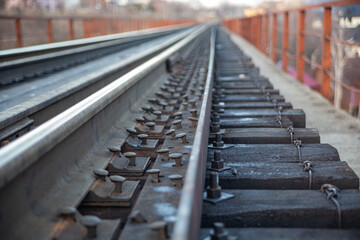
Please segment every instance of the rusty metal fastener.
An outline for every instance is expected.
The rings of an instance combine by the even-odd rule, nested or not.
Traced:
[[[156,183],[160,182],[159,179],[160,170],[158,169],[150,169],[146,171],[151,177],[151,182]]]
[[[64,218],[69,219],[73,219],[71,220],[76,221],[76,215],[77,211],[76,208],[72,207],[63,207],[57,210],[58,214],[58,215]]]
[[[155,110],[150,106],[145,106],[140,108],[146,112],[146,113],[150,114]]]
[[[111,181],[115,184],[115,187],[114,192],[117,193],[121,193],[122,191],[122,186],[123,184],[126,180],[126,178],[118,175],[113,175],[109,177]]]
[[[155,130],[155,125],[157,125],[153,122],[148,122],[145,124],[148,128],[149,127],[150,130]]]
[[[141,117],[136,117],[135,120],[139,123],[143,124],[145,122],[145,118]]]
[[[197,118],[193,117],[188,117],[188,118],[191,122],[192,123],[191,127],[194,128],[196,128],[198,120]]]
[[[180,188],[182,187],[183,177],[182,175],[177,174],[175,175],[170,175],[169,178],[171,181],[175,183],[176,188]]]
[[[132,211],[132,212],[129,217],[131,221],[131,222],[138,223],[144,223],[148,221],[144,218],[144,217],[139,210],[136,210]]]
[[[173,114],[174,117],[180,119],[184,118],[183,117],[183,113],[181,112],[177,112]]]
[[[156,151],[157,153],[163,156],[162,159],[162,161],[168,161],[169,159],[169,152],[170,150],[166,148],[164,149],[160,149]]]
[[[161,118],[162,112],[160,111],[154,111],[153,114],[156,115],[156,119],[160,120]]]
[[[129,164],[127,165],[132,166],[136,166],[136,153],[134,152],[126,152],[125,151],[124,156],[129,159]]]
[[[214,152],[214,158],[212,162],[211,163],[211,167],[214,169],[220,169],[224,168],[224,162],[221,158],[221,152],[217,150],[215,151]]]
[[[182,120],[178,119],[180,120],[174,120],[172,124],[178,129],[181,129],[183,127],[181,126]]]
[[[164,111],[168,105],[168,103],[161,101],[163,102],[159,102],[159,104],[162,108]]]
[[[188,108],[188,102],[183,102],[182,105],[184,110],[187,110]]]
[[[165,134],[165,135],[170,136],[172,137],[172,141],[173,140],[177,139],[174,137],[176,136],[175,129],[172,129],[168,130]]]
[[[222,141],[222,134],[220,133],[216,133],[216,140],[213,142],[213,146],[217,147],[221,147],[224,146],[224,141]]]
[[[171,153],[173,154],[169,154],[170,160],[171,160],[175,161],[175,165],[172,165],[176,167],[180,167],[182,166],[181,162],[182,158],[182,154],[180,153]]]
[[[121,148],[116,146],[109,146],[108,149],[110,152],[115,153],[119,153],[121,150]]]
[[[87,238],[90,239],[96,238],[97,234],[97,228],[98,224],[102,221],[97,216],[87,215],[82,217],[81,222],[87,229]]]
[[[175,136],[177,139],[181,138],[182,139],[182,143],[184,144],[188,143],[187,139],[186,138],[187,134],[185,133],[180,133]]]
[[[134,137],[135,133],[136,135],[136,130],[133,128],[126,128],[126,130],[131,137]]]
[[[167,227],[167,222],[163,221],[158,221],[149,225],[149,228],[152,230],[157,232],[158,234],[158,240],[168,240],[169,238]]]
[[[147,100],[149,101],[147,102],[154,104],[159,104],[159,100],[156,98],[151,98]]]
[[[196,108],[196,99],[191,99],[193,100],[189,100],[188,102],[191,106],[192,108]]]
[[[221,188],[219,185],[219,176],[217,172],[210,171],[210,187],[209,185],[206,189],[207,193],[207,198],[220,198],[221,196]]]
[[[108,175],[109,174],[107,170],[101,169],[94,169],[93,172],[98,178],[104,181],[106,181],[106,178]]]
[[[148,144],[147,143],[147,141],[148,135],[146,134],[140,134],[136,136],[141,140],[141,144],[144,145]]]
[[[192,115],[192,117],[197,117],[197,109],[190,109],[189,111]]]
[[[183,99],[186,101],[188,101],[188,95],[183,95]]]
[[[229,238],[228,233],[225,229],[224,224],[220,222],[215,222],[213,226],[213,229],[210,230],[210,239],[213,240],[228,240]]]
[[[220,132],[220,125],[216,122],[212,122],[210,128],[211,132],[214,133]]]

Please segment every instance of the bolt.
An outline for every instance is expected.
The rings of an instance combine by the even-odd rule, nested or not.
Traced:
[[[160,102],[159,105],[163,107],[162,108],[164,111],[168,105],[168,104],[164,102]]]
[[[127,165],[132,166],[136,166],[136,153],[134,152],[126,152],[125,151],[124,156],[129,159],[129,164]]]
[[[183,98],[186,102],[188,99],[188,95],[184,95]]]
[[[108,176],[108,171],[103,169],[94,169],[93,172],[98,178],[104,181],[106,181],[106,177]]]
[[[195,92],[195,89],[190,89],[190,93],[192,96]]]
[[[121,150],[121,148],[116,146],[110,146],[109,145],[108,150],[113,153],[117,153],[118,154]]]
[[[149,127],[150,130],[155,130],[155,125],[157,125],[153,122],[148,122],[145,124],[148,128]]]
[[[171,153],[173,154],[169,154],[170,160],[171,160],[175,161],[175,165],[172,166],[180,167],[182,166],[181,162],[182,158],[182,154],[180,153]]]
[[[70,219],[74,221],[76,221],[76,215],[77,211],[76,208],[72,207],[64,207],[59,209],[57,210],[59,211],[57,211],[60,216],[66,219]]]
[[[86,237],[89,239],[93,239],[96,238],[97,234],[97,225],[102,221],[97,216],[87,215],[88,216],[83,216],[81,220],[82,224],[87,228],[87,233]]]
[[[216,111],[220,110],[220,105],[218,104],[213,104],[212,107],[213,105],[213,110]]]
[[[193,117],[188,117],[188,118],[191,122],[192,123],[191,127],[194,128],[196,128],[198,120],[197,118]]]
[[[183,113],[181,112],[176,112],[175,114],[174,112],[174,117],[180,119],[182,119],[183,115]]]
[[[189,111],[192,115],[192,117],[197,117],[197,109],[190,109]]]
[[[112,175],[111,177],[110,175],[110,180],[115,184],[115,188],[113,192],[117,193],[121,193],[122,191],[122,186],[123,184],[126,180],[126,178],[118,175]]]
[[[148,135],[146,134],[140,134],[136,136],[141,140],[141,144],[143,145],[147,145],[147,141]]]
[[[217,172],[214,172],[210,171],[210,186],[208,186],[206,190],[207,190],[207,198],[220,198],[221,196],[221,187],[219,185],[219,176]]]
[[[171,181],[175,183],[176,188],[181,188],[182,186],[183,176],[181,175],[175,174],[177,175],[170,175],[169,178]]]
[[[182,105],[183,105],[183,109],[186,110],[188,109],[188,102],[183,102]]]
[[[212,122],[219,122],[220,121],[220,117],[218,113],[213,113],[211,119]]]
[[[228,232],[225,230],[224,225],[224,224],[220,222],[215,222],[213,226],[213,228],[210,232],[210,239],[213,240],[228,240]]]
[[[218,151],[215,151],[214,154],[214,158],[212,162],[211,163],[211,167],[214,169],[220,169],[224,168],[224,162],[221,158],[220,153],[222,152]]]
[[[144,217],[139,210],[136,210],[132,211],[132,212],[129,217],[130,217],[130,220],[135,223],[144,223],[148,221],[144,218]]]
[[[163,156],[162,161],[168,161],[169,159],[169,149],[165,149],[167,148],[163,149],[157,150],[157,154],[158,153]]]
[[[175,136],[177,139],[181,138],[182,139],[182,143],[184,144],[188,143],[187,139],[186,138],[187,134],[185,133],[180,133]]]
[[[146,112],[146,113],[151,114],[153,109],[149,106],[145,106],[140,108]]]
[[[191,99],[193,100],[189,100],[188,102],[191,106],[192,108],[196,108],[196,99]]]
[[[169,238],[167,228],[167,223],[164,221],[158,221],[149,225],[149,228],[154,231],[158,232],[158,239],[161,240],[168,240]]]
[[[182,120],[178,119],[180,120],[174,120],[172,124],[176,126],[175,127],[178,129],[181,129],[182,125],[181,127]]]
[[[216,122],[212,122],[211,125],[211,131],[212,133],[216,133],[220,131],[220,125]]]
[[[162,112],[160,111],[154,111],[153,114],[156,115],[156,119],[160,120],[161,118]]]
[[[145,121],[146,120],[142,117],[138,117],[134,119],[139,123],[143,124]]]
[[[146,171],[151,177],[151,182],[156,183],[160,182],[159,179],[160,170],[158,169],[150,169]]]
[[[213,145],[217,147],[221,147],[224,146],[224,141],[222,141],[222,134],[220,133],[216,133],[216,141],[213,142]]]
[[[168,136],[170,135],[172,138],[172,140],[177,139],[175,138],[176,132],[175,134],[175,129],[171,129],[169,130],[164,134]]]
[[[131,137],[134,137],[135,133],[136,135],[136,130],[133,128],[127,128],[126,130]]]
[[[156,98],[151,98],[147,100],[149,101],[148,102],[152,103],[153,104],[159,104],[159,100]]]

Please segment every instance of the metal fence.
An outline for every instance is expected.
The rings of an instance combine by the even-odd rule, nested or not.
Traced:
[[[122,19],[112,18],[90,17],[46,17],[24,16],[14,16],[0,15],[1,31],[1,37],[0,39],[1,49],[5,49],[18,47],[28,46],[59,41],[79,39],[109,34],[125,32],[152,28],[183,24],[194,24],[195,22],[191,20],[175,20],[153,19]]]
[[[269,57],[276,63],[279,58],[282,63],[282,69],[288,73],[288,64],[289,60],[296,61],[296,76],[299,81],[304,82],[305,64],[310,64],[319,71],[319,78],[320,86],[318,91],[338,107],[344,108],[352,114],[360,118],[360,89],[345,83],[335,75],[332,66],[331,49],[335,43],[343,47],[348,46],[353,46],[360,47],[359,42],[352,42],[334,37],[332,34],[332,8],[360,4],[360,0],[344,0],[301,7],[299,8],[287,9],[250,17],[227,19],[221,22],[224,26],[234,33],[240,35]],[[322,33],[307,31],[305,23],[306,19],[306,13],[314,9],[323,9],[322,29]],[[305,40],[307,36],[318,38],[321,42],[321,62],[317,63],[308,58],[305,54],[306,47]],[[291,54],[289,47],[289,36],[296,36],[296,54]],[[297,30],[289,29],[289,15],[296,15],[297,21]],[[282,28],[279,27],[278,19],[282,16]],[[276,47],[281,39],[280,49]],[[360,79],[356,79],[359,83]]]

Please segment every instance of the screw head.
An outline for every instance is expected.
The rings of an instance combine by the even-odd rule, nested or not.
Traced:
[[[179,188],[181,188],[182,184],[183,176],[178,174],[174,175],[171,175],[170,174],[169,179],[174,182],[176,187]]]
[[[108,176],[108,174],[109,174],[107,170],[101,169],[94,169],[93,172],[96,176],[104,181],[106,180],[106,176]]]
[[[109,146],[108,149],[109,151],[115,153],[119,153],[121,150],[121,148],[117,146]]]

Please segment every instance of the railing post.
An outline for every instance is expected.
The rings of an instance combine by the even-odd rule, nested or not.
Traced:
[[[264,22],[264,35],[263,42],[264,40],[263,52],[266,56],[267,55],[267,51],[268,39],[268,30],[269,20],[269,16],[270,15],[266,14],[264,16],[263,14]]]
[[[288,50],[289,32],[289,12],[285,12],[284,15],[283,31],[282,48],[282,60],[283,66],[282,64],[283,70],[283,71],[287,72],[288,64]]]
[[[70,40],[74,40],[75,39],[74,34],[73,23],[73,19],[70,18],[68,22],[69,26],[69,38]]]
[[[17,46],[18,48],[22,47],[23,43],[22,44],[22,39],[21,24],[21,20],[20,18],[16,18],[15,21],[15,28],[16,32]]]
[[[331,32],[331,7],[325,7],[324,11],[323,20],[323,28],[322,49],[322,86],[321,91],[322,93],[325,98],[329,99],[331,95],[330,78],[329,74],[326,72],[330,70],[331,64],[331,46],[330,42]]]
[[[53,36],[52,25],[52,21],[53,20],[49,19],[47,21],[47,29],[48,43],[53,43]]]
[[[304,70],[304,61],[303,57],[305,48],[305,41],[304,37],[305,23],[305,12],[304,10],[300,10],[298,13],[298,20],[297,39],[297,49],[296,53],[297,69],[297,79],[301,82],[303,82]]]
[[[272,50],[271,48],[272,59],[275,63],[276,62],[276,58],[277,54],[276,50],[277,40],[277,15],[278,14],[274,13],[272,19],[273,20],[272,23]]]

